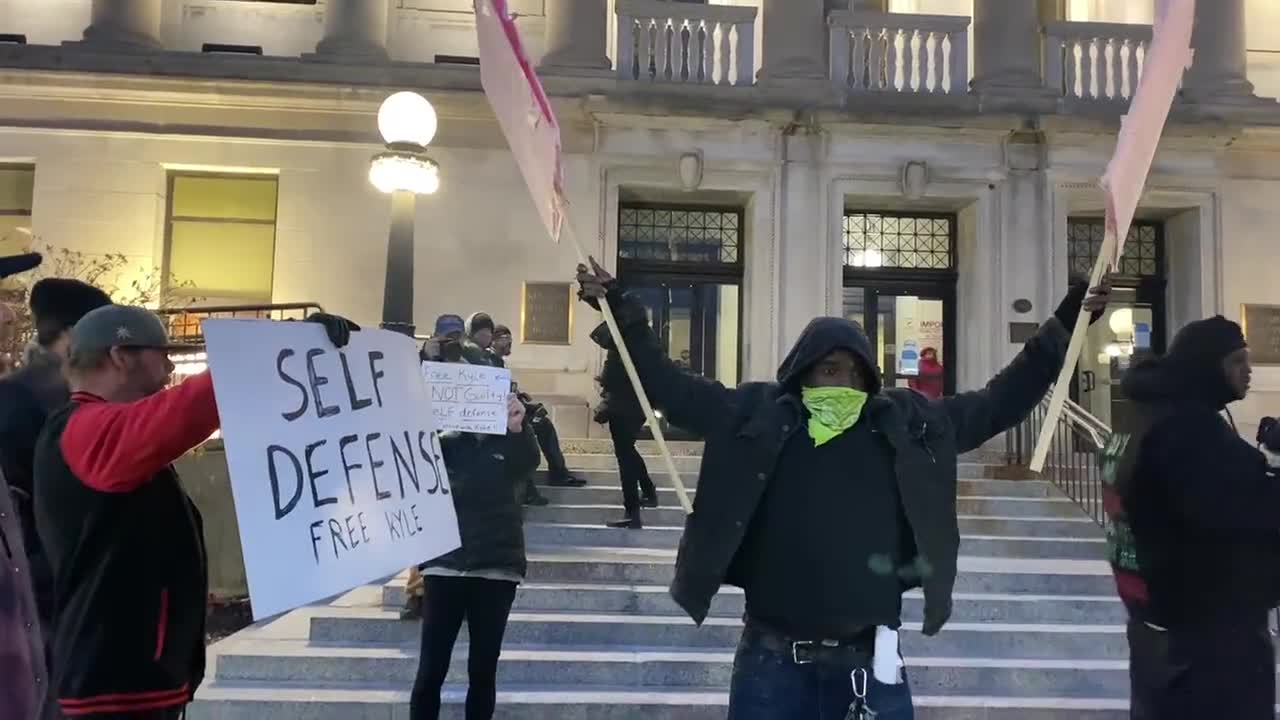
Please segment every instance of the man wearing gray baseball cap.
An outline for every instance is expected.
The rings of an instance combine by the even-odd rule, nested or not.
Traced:
[[[143,308],[112,305],[89,312],[72,328],[68,369],[72,392],[71,403],[48,418],[37,446],[35,463],[37,528],[48,553],[58,588],[52,651],[59,678],[53,691],[65,716],[177,719],[204,677],[205,663],[204,625],[207,594],[207,567],[201,516],[180,483],[171,463],[219,429],[219,418],[208,370],[166,390],[174,367],[167,354],[174,348],[160,319]],[[307,319],[323,324],[335,345],[345,345],[355,325],[335,316],[319,315]]]

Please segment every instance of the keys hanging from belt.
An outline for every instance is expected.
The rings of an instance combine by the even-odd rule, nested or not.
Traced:
[[[878,714],[868,706],[867,697],[869,680],[867,670],[858,668],[851,673],[851,680],[854,698],[844,720],[875,720]]]

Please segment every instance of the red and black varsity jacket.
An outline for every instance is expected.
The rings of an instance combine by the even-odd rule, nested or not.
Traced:
[[[35,460],[35,509],[38,530],[51,562],[55,580],[55,621],[51,653],[56,675],[54,693],[65,716],[72,718],[162,710],[187,705],[204,676],[207,567],[201,518],[170,464],[219,428],[211,380],[206,372],[168,390],[133,403],[109,403],[88,394],[73,394],[70,404],[49,417],[36,448]]]

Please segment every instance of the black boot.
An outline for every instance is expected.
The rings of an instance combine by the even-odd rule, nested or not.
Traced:
[[[631,529],[636,530],[643,529],[643,525],[640,513],[637,509],[637,511],[628,512],[626,516],[620,520],[608,522],[606,527],[620,529]]]
[[[644,508],[657,508],[659,505],[659,500],[656,488],[648,491],[643,494],[641,502],[641,506]]]
[[[524,506],[535,507],[544,507],[548,505],[550,501],[537,490],[536,486],[531,483],[527,486],[527,490],[523,502]]]
[[[577,477],[567,471],[554,474],[547,480],[549,485],[555,487],[583,487],[588,484],[586,480]]]

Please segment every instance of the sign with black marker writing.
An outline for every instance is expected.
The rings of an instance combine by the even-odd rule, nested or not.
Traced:
[[[442,432],[455,431],[495,435],[507,435],[507,404],[511,389],[511,373],[506,369],[460,363],[424,362],[422,369],[431,399],[431,406],[437,431]]]
[[[452,551],[461,545],[449,482],[416,349],[411,338],[379,329],[354,332],[349,345],[340,350],[332,345],[319,324],[210,319],[202,324],[219,412],[255,619],[267,617],[344,592]]]

